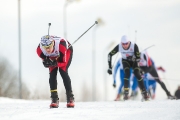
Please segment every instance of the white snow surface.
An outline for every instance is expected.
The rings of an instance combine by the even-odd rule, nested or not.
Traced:
[[[66,103],[61,101],[58,108],[49,109],[50,100],[23,100],[6,98],[0,97],[0,120],[180,120],[180,100],[152,100],[144,102],[139,101],[141,100],[131,101],[133,100],[125,101],[117,101],[119,102],[112,101],[108,101],[88,102],[75,102],[75,108],[66,108]]]

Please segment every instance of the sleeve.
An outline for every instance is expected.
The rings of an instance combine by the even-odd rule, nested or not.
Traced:
[[[139,49],[136,43],[134,46],[134,54],[136,58],[136,59],[140,59],[140,54]]]
[[[114,84],[116,84],[116,76],[118,69],[120,66],[120,62],[118,61],[115,66],[114,69],[113,77],[114,81]]]
[[[145,59],[147,63],[147,67],[152,66],[152,62],[150,57],[149,57],[147,53],[144,53],[143,58],[144,56],[144,61]]]
[[[150,59],[153,67],[154,66],[155,68],[155,63],[154,62],[151,57]]]
[[[40,44],[39,44],[36,50],[36,51],[38,55],[41,59],[45,59],[46,57],[43,53],[40,47]]]
[[[119,50],[119,44],[111,51],[110,52],[108,55],[108,62],[109,68],[112,68],[111,62],[112,58],[112,56],[116,54]]]
[[[63,39],[61,39],[59,44],[59,48],[60,58],[58,59],[60,59],[58,63],[59,68],[60,67],[65,65],[67,61],[67,49],[68,51],[66,43],[67,42]]]

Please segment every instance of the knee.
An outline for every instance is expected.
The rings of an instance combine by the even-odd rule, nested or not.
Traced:
[[[134,71],[135,76],[136,75],[140,74],[140,69],[139,68],[135,68]]]
[[[130,76],[130,71],[129,67],[128,67],[124,69],[125,77],[125,78],[129,78]]]

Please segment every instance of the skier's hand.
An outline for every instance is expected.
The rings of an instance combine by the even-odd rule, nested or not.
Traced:
[[[43,64],[45,68],[48,68],[50,65],[46,62],[43,60]]]
[[[163,67],[159,66],[158,68],[157,66],[157,69],[163,71],[161,72],[165,72],[165,69]]]
[[[45,68],[48,68],[50,66],[50,62],[49,57],[47,57],[43,60],[43,64]]]
[[[140,59],[137,59],[134,61],[139,62],[140,62]]]
[[[127,59],[127,60],[135,62],[136,60],[136,58],[132,56],[128,56]]]
[[[141,60],[139,59],[138,59],[134,56],[129,56],[128,55],[127,60],[135,62],[139,62]]]
[[[140,69],[140,75],[142,76],[146,73],[144,71]]]
[[[57,66],[57,61],[56,60],[52,60],[50,67],[51,65],[51,67],[56,66]]]
[[[116,84],[114,83],[113,82],[113,87],[116,88]]]
[[[109,68],[107,72],[111,75],[112,73],[112,68]]]
[[[48,57],[47,57],[43,60],[43,64],[45,68],[56,66],[57,66],[57,61],[56,60],[52,60]]]

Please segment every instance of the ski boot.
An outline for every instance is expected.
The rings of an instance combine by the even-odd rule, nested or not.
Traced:
[[[170,99],[171,100],[176,99],[176,97],[171,95],[169,91],[167,94],[169,100]]]
[[[137,97],[138,93],[138,91],[132,91],[130,96],[133,100],[134,99]]]
[[[67,108],[74,108],[75,104],[74,106],[74,96],[72,92],[73,91],[69,91],[66,93],[67,99],[67,106],[66,104]]]
[[[151,97],[151,99],[155,99],[155,94],[152,94]]]
[[[56,92],[51,92],[51,99],[52,101],[50,105],[50,108],[58,108],[59,106],[59,102],[58,93]]]
[[[124,92],[124,99],[123,97],[124,101],[129,99],[129,95],[128,97],[129,92],[130,91],[126,90]]]
[[[121,96],[120,94],[117,94],[117,96],[115,100],[113,101],[119,101]]]
[[[143,93],[141,93],[143,97],[142,100],[143,101],[149,101],[149,97],[147,92],[146,91],[145,89],[144,91],[141,92]]]

